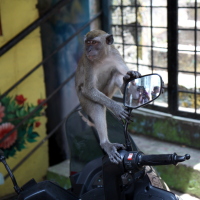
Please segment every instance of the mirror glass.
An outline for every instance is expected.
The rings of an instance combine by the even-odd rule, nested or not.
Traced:
[[[162,81],[161,77],[157,74],[149,74],[151,75],[146,75],[136,79],[130,80],[127,84],[125,88],[124,99],[124,104],[126,107],[135,108],[139,107],[148,103],[156,99],[160,94],[161,93]]]

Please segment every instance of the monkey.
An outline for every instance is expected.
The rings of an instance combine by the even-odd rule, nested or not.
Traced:
[[[106,108],[110,110],[118,119],[123,120],[128,120],[130,116],[126,109],[120,104],[111,99],[115,93],[116,89],[120,89],[123,94],[124,85],[126,81],[131,78],[137,78],[141,76],[139,72],[135,71],[129,71],[129,70],[118,50],[114,47],[113,42],[114,42],[113,35],[107,33],[101,30],[94,30],[89,32],[85,35],[84,42],[84,47],[83,54],[79,62],[75,75],[75,86],[78,97],[82,108],[88,116],[92,119],[98,134],[101,148],[106,152],[109,157],[110,161],[117,164],[121,162],[121,158],[117,150],[121,148],[124,149],[123,144],[113,143],[109,141],[107,132],[106,113]]]

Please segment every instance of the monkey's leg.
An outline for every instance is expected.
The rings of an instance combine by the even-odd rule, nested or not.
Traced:
[[[95,125],[100,141],[100,146],[102,147],[109,157],[110,161],[117,164],[122,161],[122,160],[118,152],[117,153],[117,149],[121,149],[120,148],[124,149],[124,147],[122,144],[114,143],[110,143],[107,132],[106,114],[106,110],[105,106],[100,105],[90,101],[89,102],[88,100],[87,105],[85,101],[84,111],[91,117]]]

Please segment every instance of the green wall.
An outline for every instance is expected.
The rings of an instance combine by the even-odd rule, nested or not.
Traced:
[[[130,126],[129,131],[135,134],[141,134],[153,137],[161,140],[175,143],[195,148],[200,149],[200,123],[196,120],[189,119],[185,118],[175,117],[171,115],[162,113],[160,112],[154,112],[150,113],[147,109],[139,109],[133,111],[133,121]]]

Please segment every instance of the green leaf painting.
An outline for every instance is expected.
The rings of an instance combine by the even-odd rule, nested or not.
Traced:
[[[39,137],[39,135],[35,130],[42,124],[39,120],[40,116],[44,115],[44,111],[46,104],[44,104],[42,99],[38,99],[37,103],[39,106],[42,102],[43,106],[21,125],[16,129],[15,127],[31,112],[38,106],[33,104],[27,103],[27,98],[26,98],[22,95],[17,95],[14,97],[7,96],[1,99],[0,104],[0,147],[4,152],[4,153],[7,158],[10,157],[15,156],[15,155],[17,151],[21,151],[26,148],[27,144],[28,143],[32,143],[37,141],[37,137]]]

